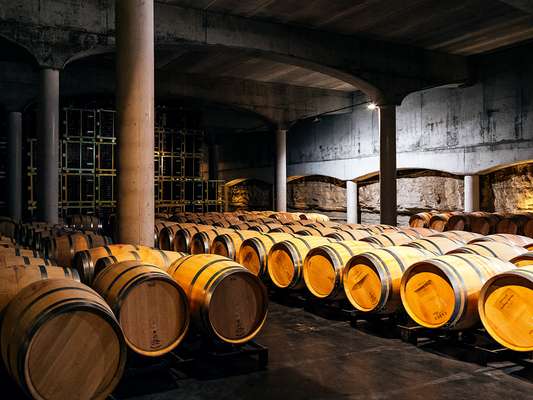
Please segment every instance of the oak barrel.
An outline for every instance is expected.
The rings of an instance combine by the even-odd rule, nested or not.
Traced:
[[[394,246],[379,249],[375,249],[356,255],[349,260],[344,270],[344,289],[346,296],[352,305],[359,311],[383,314],[391,314],[401,309],[400,284],[404,271],[414,263],[432,257],[433,253],[421,248],[402,246]]]
[[[305,258],[303,266],[303,275],[305,284],[309,291],[316,297],[321,299],[336,300],[344,298],[345,294],[343,288],[344,268],[352,256],[374,249],[375,245],[366,242],[356,241],[343,241],[328,244],[317,247],[310,250]]]
[[[123,252],[130,251],[138,249],[139,246],[123,244],[111,244],[113,245],[102,246],[76,252],[72,262],[72,267],[77,270],[82,282],[88,285],[91,285],[94,278],[96,262],[101,258],[106,257]]]
[[[191,239],[190,252],[192,254],[206,254],[210,253],[211,246],[214,240],[217,236],[222,234],[227,233],[233,232],[233,230],[224,228],[216,227],[211,228],[211,229],[194,234]]]
[[[79,276],[76,271],[68,268],[64,268],[42,265],[13,265],[0,268],[0,314],[17,293],[30,284],[37,281],[47,279],[59,279],[59,278],[75,280],[79,282]]]
[[[46,256],[55,260],[57,264],[61,266],[70,267],[75,254],[79,251],[86,250],[91,248],[109,245],[111,242],[110,238],[101,235],[91,234],[74,233],[49,239],[43,249]]]
[[[268,274],[271,280],[277,288],[288,289],[301,289],[305,287],[305,283],[303,280],[303,262],[309,251],[313,248],[333,242],[333,239],[313,236],[308,236],[304,237],[294,237],[274,244],[271,248],[268,255],[267,266]]]
[[[495,275],[485,283],[479,295],[478,310],[481,320],[488,333],[498,342],[504,346],[516,351],[533,351],[533,264],[525,267],[511,270]]]
[[[499,242],[477,242],[452,250],[447,254],[456,254],[463,253],[476,254],[488,257],[494,257],[505,261],[509,261],[518,256],[528,252],[526,249],[522,247],[510,244]]]
[[[239,256],[239,251],[243,241],[252,237],[258,237],[263,235],[263,233],[255,231],[246,230],[242,231],[236,231],[229,233],[225,233],[218,236],[213,240],[212,245],[210,251],[211,254],[216,254],[224,256],[229,258],[233,260],[237,260]]]
[[[4,248],[0,247],[0,255],[7,254],[5,255],[23,256],[35,258],[37,258],[41,257],[41,255],[39,251],[17,247],[8,247]]]
[[[397,232],[385,233],[377,235],[369,236],[361,239],[361,241],[372,243],[378,246],[396,246],[406,244],[415,240],[420,237],[415,235],[406,233],[406,232],[399,231]]]
[[[446,237],[425,237],[403,245],[406,246],[413,247],[427,250],[431,252],[436,255],[443,255],[449,252],[462,247],[467,243],[463,241]]]
[[[468,329],[476,325],[479,321],[479,317],[477,304],[479,293],[484,283],[490,278],[498,273],[507,271],[516,268],[513,264],[492,257],[488,257],[472,254],[455,254],[436,257],[413,264],[405,271],[401,283],[401,298],[405,309],[411,318],[420,325],[429,328],[444,328],[452,330]]]
[[[414,227],[416,227],[429,228],[429,224],[431,217],[435,214],[431,212],[422,212],[412,215],[411,216],[409,220],[409,226]]]
[[[122,332],[110,308],[98,294],[87,286],[71,280],[50,279],[32,283],[21,291],[6,308],[0,334],[2,357],[6,369],[9,374],[31,399],[105,399],[113,391],[123,374],[126,358],[126,347]]]
[[[191,227],[197,225],[192,223],[166,223],[164,227],[161,228],[158,232],[158,245],[160,249],[165,250],[173,250],[173,246],[174,238],[175,234],[178,230]]]
[[[237,261],[255,275],[263,279],[267,278],[267,264],[268,254],[272,246],[276,243],[295,237],[295,235],[288,233],[269,233],[259,236],[250,238],[243,241],[239,251],[239,256]]]
[[[468,243],[470,241],[479,238],[483,237],[483,236],[477,233],[470,232],[466,231],[461,231],[451,230],[449,231],[440,232],[429,237],[446,237],[448,238],[460,240]]]
[[[533,252],[529,251],[516,257],[509,261],[518,267],[522,267],[526,266],[533,265]]]
[[[326,237],[341,241],[345,240],[350,241],[356,240],[360,240],[371,235],[368,231],[361,229],[353,229],[351,230],[338,230],[329,233],[325,235]]]
[[[476,238],[470,241],[469,240],[469,244],[480,242],[500,242],[504,243],[511,244],[523,247],[529,250],[533,250],[533,239],[525,236],[510,234],[494,234],[492,235],[484,236]]]
[[[242,266],[227,258],[218,255],[208,254],[187,256],[177,261],[170,267],[169,272],[185,291],[188,297],[192,317],[196,327],[205,333],[226,343],[239,344],[244,343],[254,338],[258,334],[265,322],[268,308],[268,299],[266,290],[258,278]]]
[[[0,252],[0,267],[3,267],[15,265],[39,265],[52,266],[56,264],[50,260],[45,258],[37,257],[19,256],[12,254],[8,254]]]
[[[125,337],[126,342],[131,349],[141,355],[153,357],[165,354],[177,347],[184,337],[187,331],[190,319],[187,298],[182,288],[173,280],[171,276],[156,266],[140,261],[124,261],[105,269],[98,274],[93,283],[93,287],[106,301],[110,306],[119,322]]]

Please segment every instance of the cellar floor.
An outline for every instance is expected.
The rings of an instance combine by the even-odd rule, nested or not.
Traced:
[[[171,374],[168,368],[149,368],[144,365],[125,377],[113,395],[114,400],[174,400],[181,399],[194,400],[283,399],[298,400],[321,399],[468,400],[533,399],[533,363],[523,362],[516,364],[510,362],[491,364],[487,367],[463,361],[445,351],[451,349],[418,347],[387,337],[386,332],[379,333],[366,328],[353,329],[348,322],[324,319],[297,307],[289,307],[271,302],[267,324],[256,341],[270,349],[268,369],[259,369],[253,359],[245,358],[232,365],[225,363],[214,365],[206,363],[203,367]],[[0,374],[1,399],[18,399],[23,397],[10,380]]]
[[[323,319],[302,309],[271,303],[267,325],[256,341],[269,348],[269,364],[267,369],[254,372],[253,364],[239,368],[227,365],[195,372],[192,377],[166,382],[158,376],[144,382],[139,381],[134,385],[124,383],[116,395],[117,399],[157,400],[186,399],[249,399],[254,400],[283,398],[292,400],[307,399],[418,399],[429,400],[446,399],[453,400],[478,399],[491,400],[533,398],[533,364],[520,365],[509,363],[491,364],[487,367],[467,362],[424,348],[420,348],[376,333],[350,327],[348,322]]]

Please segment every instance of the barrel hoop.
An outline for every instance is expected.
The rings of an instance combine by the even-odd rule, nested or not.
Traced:
[[[475,245],[480,247],[486,250],[490,253],[492,257],[500,259],[498,258],[500,258],[497,254],[497,253],[493,251],[490,247],[485,246],[483,242],[477,242],[479,243],[475,243]]]
[[[88,240],[89,248],[93,248],[93,239],[92,235],[88,234],[89,235],[85,235],[87,242]]]
[[[402,273],[405,272],[406,269],[404,264],[402,260],[392,251],[391,250],[386,248],[383,248],[379,250],[382,250],[391,255],[395,260],[398,264]]]
[[[39,265],[40,275],[41,273],[41,279],[43,279],[43,280],[48,278],[48,275],[46,267],[42,265]]]
[[[20,253],[20,249],[18,248],[15,249],[15,254],[16,256],[20,256],[21,254]]]
[[[307,247],[307,249],[311,249],[311,246],[302,238],[295,238],[295,240],[297,240],[304,244],[305,247]],[[287,242],[289,243],[293,246],[294,246],[291,242]]]
[[[380,278],[381,288],[381,293],[380,300],[373,311],[380,312],[386,305],[388,301],[390,294],[391,289],[389,283],[393,282],[392,281],[389,271],[384,261],[373,252],[368,252],[364,255],[375,262],[376,266],[376,270],[381,279]],[[384,276],[387,279],[383,279]]]
[[[222,262],[226,262],[230,261],[235,264],[232,260],[225,258],[221,259],[219,259],[213,260],[207,263],[200,268],[196,273],[190,283],[191,290],[195,283],[199,278],[204,271],[208,268],[215,264]]]
[[[351,256],[355,255],[351,248],[341,241],[337,243],[335,243],[345,248]],[[338,256],[339,258],[339,262],[343,262],[342,261],[339,254]]]
[[[164,251],[160,250],[158,250],[162,257],[164,262],[166,263],[164,264],[168,266],[170,265],[170,261],[167,255]]]
[[[70,271],[74,280],[78,281],[76,282],[81,282],[80,276],[78,271],[75,269],[71,269]]]
[[[264,237],[269,239],[273,245],[274,243],[275,245],[276,241],[269,233],[263,235]],[[263,243],[259,240],[263,246],[266,252],[266,248]],[[251,239],[255,239],[257,238],[253,238]]]
[[[109,247],[110,246],[107,245],[103,246],[103,249],[107,252],[108,256],[112,256],[113,254],[113,253]]]
[[[28,333],[26,333],[24,341],[17,354],[17,372],[19,377],[24,377],[25,359],[31,340],[36,333],[47,321],[56,316],[68,312],[73,309],[80,311],[92,312],[100,316],[109,323],[116,334],[118,341],[123,343],[121,340],[122,331],[112,315],[110,315],[109,311],[94,301],[90,302],[83,298],[68,298],[51,305],[42,311],[41,315],[33,323]],[[126,351],[124,346],[120,346],[120,353],[118,364],[120,370],[125,362]],[[48,313],[55,308],[60,308],[59,312],[55,313]],[[22,385],[24,391],[27,391],[25,385]],[[94,398],[96,398],[100,393],[97,393]]]
[[[24,264],[27,265],[31,264],[30,263],[29,257],[25,256],[22,256]]]
[[[142,261],[142,259],[138,251],[133,251],[133,250],[129,252],[134,258],[135,256],[135,260],[140,261]],[[116,257],[112,257],[116,260],[117,260]]]
[[[71,275],[70,271],[72,271],[69,268],[63,267],[63,270],[65,277],[69,278]]]
[[[439,255],[442,255],[443,253],[442,249],[435,243],[428,239],[424,238],[419,240],[425,242],[423,243],[428,243],[429,245],[434,247],[438,252]],[[418,244],[417,242],[416,244]],[[421,247],[423,247],[422,245]]]
[[[294,258],[293,263],[294,274],[293,278],[288,287],[289,288],[295,286],[301,279],[302,274],[302,270],[301,266],[302,266],[304,261],[300,253],[297,248],[291,241],[286,242],[287,248],[291,254]],[[304,243],[309,250],[310,246],[301,239],[297,238]]]
[[[169,274],[172,275],[177,272],[179,268],[183,265],[185,261],[189,260],[194,255],[188,255],[178,260],[178,263],[173,265],[173,270],[171,274],[169,270]]]
[[[385,239],[390,242],[390,244],[394,246],[395,244],[393,240],[387,235],[382,233],[381,238]],[[380,245],[384,246],[384,242],[383,244],[379,239],[374,240],[377,241]]]
[[[335,279],[334,286],[332,290],[328,295],[328,297],[337,295],[338,291],[342,288],[341,284],[342,274],[342,269],[343,267],[342,262],[342,258],[338,251],[334,248],[327,245],[323,247],[326,253],[330,252],[329,253],[330,257],[334,258],[337,258],[337,263],[333,262],[334,271],[338,273],[335,274]],[[349,248],[342,244],[348,251],[352,256],[353,254]]]
[[[459,287],[459,288],[464,290],[459,290],[459,292],[454,291],[455,303],[453,312],[448,321],[444,326],[448,327],[452,327],[458,322],[462,315],[467,301],[463,295],[466,289],[466,285],[464,280],[462,276],[453,268],[447,262],[437,259],[432,259],[433,262],[439,264],[444,271],[448,271],[447,276],[451,283],[453,288]],[[461,260],[465,260],[463,258],[459,257]]]
[[[485,278],[481,273],[478,267],[469,260],[460,256],[459,254],[452,254],[449,256],[455,256],[453,257],[459,258],[465,262],[471,269],[473,269],[479,278],[482,284],[483,283],[484,283],[486,279]]]
[[[102,297],[106,297],[109,292],[118,280],[124,276],[127,273],[132,270],[140,267],[146,265],[151,265],[149,264],[138,264],[128,267],[119,273],[110,283],[107,288],[102,291],[101,295]],[[103,275],[104,277],[104,272],[102,272],[97,278],[97,280],[102,278]]]

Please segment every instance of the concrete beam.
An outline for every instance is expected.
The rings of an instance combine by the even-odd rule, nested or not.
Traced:
[[[355,85],[380,104],[390,101],[397,104],[408,93],[430,87],[463,83],[469,80],[468,66],[465,58],[412,47],[268,22],[157,3],[155,11],[156,19],[156,44],[167,46],[196,45],[220,46],[231,50],[244,52],[331,75]],[[77,57],[112,49],[115,44],[113,2],[88,2],[80,0],[51,0],[44,2],[37,0],[28,0],[22,3],[0,0],[0,35],[21,44],[33,54],[40,65],[58,67]]]
[[[480,207],[480,182],[479,175],[464,175],[464,212],[470,212],[479,211]]]

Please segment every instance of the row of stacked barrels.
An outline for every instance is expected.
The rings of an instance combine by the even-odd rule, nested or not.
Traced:
[[[467,213],[455,211],[445,212],[432,211],[415,214],[410,217],[409,224],[412,227],[429,228],[442,232],[452,230],[468,231],[485,235],[502,233],[503,234],[512,234],[526,236],[533,238],[533,213],[524,212],[522,213],[491,213],[482,211]]]
[[[104,236],[98,241],[93,235],[69,231],[51,235],[43,247],[52,258],[43,257],[38,261],[29,258],[40,253],[5,233],[1,225],[0,256],[5,261],[0,268],[0,312],[3,317],[0,326],[0,349],[6,370],[27,396],[38,399],[105,398],[114,390],[124,371],[128,351],[149,357],[161,356],[175,349],[185,338],[191,325],[197,328],[193,334],[202,335],[233,345],[245,343],[257,335],[266,321],[268,300],[265,287],[256,276],[234,261],[218,255],[193,255],[125,244],[111,244]],[[26,224],[17,228],[17,232],[36,232],[37,224]],[[23,254],[29,262],[5,258],[14,254]]]
[[[317,221],[301,224],[302,220],[284,224],[284,229],[270,226],[268,222],[259,227],[253,222],[224,227],[186,222],[159,221],[167,225],[159,229],[159,244],[192,252],[218,254],[234,259],[266,283],[279,290],[306,290],[313,296],[324,301],[347,300],[359,312],[385,315],[404,312],[419,325],[432,329],[463,330],[477,327],[481,322],[489,334],[500,344],[517,351],[533,351],[533,239],[525,236],[505,233],[484,235],[462,230],[439,231],[421,227],[396,227],[381,225],[351,225]]]

